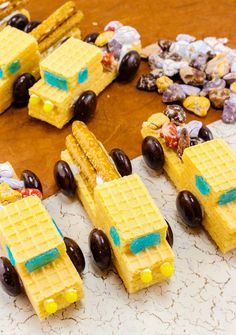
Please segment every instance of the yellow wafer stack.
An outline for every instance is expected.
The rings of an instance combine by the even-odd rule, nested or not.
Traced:
[[[38,197],[31,196],[10,204],[0,211],[0,241],[2,246],[6,251],[13,266],[14,265],[21,279],[28,297],[40,319],[44,319],[50,314],[55,311],[70,305],[72,301],[68,297],[72,289],[76,295],[76,300],[81,299],[83,295],[82,281],[66,252],[66,248],[62,236],[55,225]]]
[[[51,124],[61,129],[65,124],[69,122],[73,116],[73,104],[78,96],[87,90],[93,90],[97,95],[109,84],[116,78],[117,70],[110,72],[104,72],[101,62],[102,58],[102,51],[97,47],[72,37],[58,48],[50,55],[43,60],[40,65],[42,79],[30,89],[30,94],[32,98],[29,103],[29,115]],[[63,82],[63,89],[52,86],[45,81],[45,72]],[[84,82],[78,84],[78,75],[84,71],[88,71],[87,78]],[[45,111],[47,104],[51,105],[50,111]]]
[[[150,135],[155,137],[161,142],[165,156],[165,160],[164,169],[177,188],[180,190],[188,190],[198,198],[204,209],[204,217],[203,224],[205,228],[209,233],[222,252],[224,253],[236,248],[236,161],[236,155],[222,139],[216,139],[185,149],[181,161],[172,149],[167,148],[163,139],[159,137],[159,133],[152,130],[149,120],[144,123],[141,131],[143,138]]]
[[[73,135],[69,135],[66,142],[66,150],[62,152],[61,159],[66,160],[73,170],[73,164],[79,168],[79,172],[75,174],[75,178],[77,185],[78,195],[95,227],[103,229],[110,241],[113,252],[113,257],[114,263],[127,289],[131,293],[164,280],[167,278],[162,269],[164,263],[173,271],[174,261],[174,255],[166,239],[167,224],[152,199],[141,180],[136,174],[121,178],[104,148],[96,138],[82,122],[74,122],[72,129]],[[95,172],[100,178],[96,178],[97,183],[94,188],[89,181],[88,176],[88,166],[89,164],[93,176]],[[74,145],[79,146],[79,151],[74,152]],[[83,162],[87,158],[87,165]]]
[[[39,76],[38,67],[40,59],[38,48],[38,44],[33,37],[13,27],[7,26],[0,34],[0,103],[0,113],[4,112],[7,107],[9,107],[13,100],[13,95],[12,88],[13,84],[18,77],[25,72],[29,72],[37,78]]]

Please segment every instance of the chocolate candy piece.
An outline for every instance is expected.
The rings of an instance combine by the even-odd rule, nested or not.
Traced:
[[[195,86],[199,86],[203,85],[205,80],[206,76],[204,72],[197,69],[189,66],[186,66],[181,68],[179,73],[181,78],[185,84]]]
[[[26,26],[29,22],[27,17],[25,15],[21,14],[17,14],[13,16],[12,16],[8,22],[8,26],[9,25],[23,31]]]
[[[34,77],[34,76],[29,73],[24,73],[14,82],[13,89],[13,93],[14,105],[18,107],[24,107],[28,105],[29,99],[29,88],[33,86],[36,81]]]
[[[178,142],[177,153],[179,157],[182,157],[185,149],[189,147],[190,145],[190,139],[188,131],[186,128],[183,128],[180,133],[179,141]]]
[[[22,292],[22,288],[20,282],[19,277],[15,269],[7,258],[3,257],[0,257],[0,281],[3,288],[6,293],[14,297],[18,295]]]
[[[194,146],[205,142],[204,140],[198,137],[193,137],[191,138],[190,139],[190,146]]]
[[[173,232],[171,227],[167,220],[165,220],[168,226],[168,228],[166,234],[166,239],[170,246],[172,247],[174,242]]]
[[[128,81],[132,80],[132,79],[136,73],[140,65],[141,59],[141,58],[137,51],[129,51],[122,59],[120,63],[119,70],[118,69],[119,74],[118,79],[122,81]]]
[[[177,209],[182,219],[186,225],[192,228],[199,227],[202,223],[203,216],[202,214],[202,210],[199,202],[197,198],[190,192],[185,190],[180,192],[177,197],[176,202]]]
[[[38,189],[42,194],[43,190],[42,185],[39,179],[34,172],[33,172],[29,170],[25,170],[22,172],[22,176],[21,176],[24,182],[25,186],[25,188],[29,188]]]
[[[151,169],[156,170],[161,170],[163,167],[165,161],[163,148],[162,147],[160,143],[155,137],[152,136],[148,136],[143,140],[142,145],[142,154],[145,162]]]
[[[93,258],[96,264],[101,270],[105,270],[106,269],[110,266],[111,262],[111,250],[108,238],[107,237],[103,231],[99,229],[93,229],[90,234],[89,237],[89,244],[91,252],[92,252]]]
[[[25,26],[24,31],[27,33],[31,32],[32,30],[36,28],[40,23],[41,25],[41,22],[36,20],[32,20],[34,21],[31,21]]]
[[[89,34],[84,38],[84,42],[91,43],[93,44],[96,40],[99,34],[98,32],[93,32]]]
[[[118,171],[122,177],[125,176],[132,174],[132,167],[131,162],[128,156],[120,149],[113,149],[109,154],[114,162]]]
[[[164,92],[162,97],[162,101],[166,103],[171,102],[180,101],[184,100],[186,96],[182,88],[179,84],[172,84],[168,86],[168,87]]]
[[[235,103],[230,99],[229,99],[225,101],[222,116],[222,121],[225,123],[232,124],[236,122],[236,103]]]
[[[167,105],[166,110],[165,108],[164,114],[169,118],[171,122],[175,123],[176,125],[180,125],[184,123],[186,120],[186,113],[183,108],[180,105],[174,104],[170,105]]]
[[[205,141],[209,141],[213,139],[213,135],[211,131],[207,126],[203,125],[202,126],[199,131],[198,136],[200,138],[204,140]]]
[[[160,39],[158,42],[159,46],[161,47],[163,51],[169,51],[170,47],[171,46],[173,42],[171,40],[165,39]]]
[[[81,121],[85,122],[89,120],[95,112],[97,104],[97,97],[95,93],[93,91],[89,90],[82,93],[74,104],[74,118]]]
[[[85,267],[85,259],[83,253],[80,248],[78,244],[73,240],[67,237],[64,237],[64,242],[66,246],[66,250],[69,257],[76,269],[79,274],[81,274],[83,271]]]
[[[145,74],[141,76],[136,86],[137,88],[137,89],[150,92],[155,91],[156,91],[157,88],[156,83],[155,77],[151,74]]]
[[[74,196],[76,189],[76,184],[73,173],[72,172],[69,165],[66,161],[60,160],[58,161],[57,161],[54,167],[54,178],[57,185],[62,193],[67,196],[72,197]]]
[[[218,88],[216,89],[212,89],[209,93],[209,98],[211,102],[214,107],[219,109],[223,108],[225,100],[229,99],[230,95],[230,90],[226,88]]]

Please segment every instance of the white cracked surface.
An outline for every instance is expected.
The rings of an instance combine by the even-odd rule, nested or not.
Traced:
[[[80,302],[42,322],[36,316],[27,298],[22,295],[16,298],[11,298],[0,290],[0,334],[25,334],[43,334],[118,335],[126,335],[130,334],[143,335],[235,335],[236,330],[236,251],[223,255],[218,251],[215,245],[204,231],[194,233],[182,225],[176,214],[175,201],[177,193],[174,187],[164,175],[158,176],[146,167],[141,157],[133,160],[133,170],[139,173],[161,211],[172,227],[174,234],[174,251],[176,255],[175,274],[170,281],[154,286],[132,295],[128,294],[115,270],[102,274],[93,265],[87,242],[92,225],[78,200],[70,201],[61,194],[55,195],[44,201],[46,207],[62,230],[65,236],[69,236],[78,241],[85,255],[86,261],[86,266],[83,278],[85,290],[85,298]],[[236,152],[236,125],[224,125],[220,122],[215,122],[211,127],[216,137],[224,137]]]

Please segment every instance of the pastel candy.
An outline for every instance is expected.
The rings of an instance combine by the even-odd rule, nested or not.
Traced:
[[[11,178],[14,174],[14,172],[10,165],[6,163],[2,163],[1,165],[0,163],[0,177],[6,177]]]
[[[0,183],[1,183],[5,182],[6,183],[13,189],[20,189],[24,188],[24,182],[13,178],[4,177],[0,177]]]

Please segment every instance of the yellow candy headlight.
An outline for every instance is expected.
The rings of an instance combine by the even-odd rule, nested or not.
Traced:
[[[152,271],[150,269],[146,269],[144,270],[140,273],[140,275],[141,281],[146,284],[150,283],[153,279]]]
[[[33,105],[37,105],[40,101],[40,100],[39,96],[38,96],[34,94],[33,93],[30,97],[29,102],[29,104]]]
[[[56,312],[58,309],[58,305],[55,301],[54,299],[49,299],[45,301],[44,304],[45,310],[48,314],[52,314]]]
[[[172,276],[174,271],[174,268],[172,264],[168,262],[163,263],[160,267],[160,271],[164,276],[168,278]]]
[[[65,298],[67,301],[67,302],[72,304],[73,303],[77,301],[78,299],[78,294],[77,290],[73,289],[68,289],[65,294]]]
[[[53,103],[50,101],[45,101],[44,103],[43,110],[48,113],[52,111],[54,107]]]

